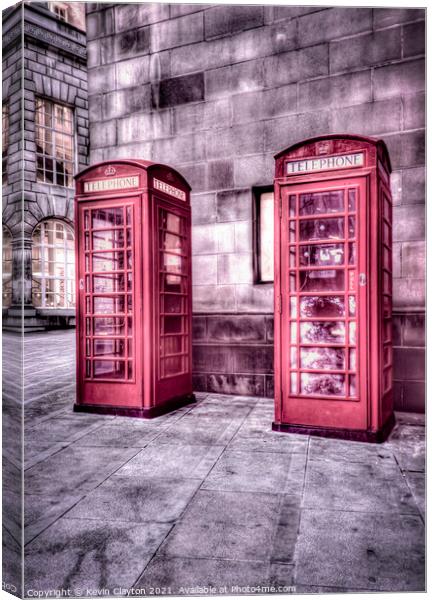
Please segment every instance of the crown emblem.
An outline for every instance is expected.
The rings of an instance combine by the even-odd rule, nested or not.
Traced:
[[[116,174],[116,170],[113,166],[109,165],[105,170],[104,173],[107,176],[112,176]]]

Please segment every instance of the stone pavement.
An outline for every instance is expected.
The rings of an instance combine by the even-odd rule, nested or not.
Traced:
[[[260,586],[275,586],[278,591],[315,592],[424,590],[424,415],[397,414],[397,424],[389,441],[381,445],[341,441],[271,432],[273,405],[270,399],[199,394],[197,403],[151,421],[71,412],[74,399],[74,331],[28,334],[25,344],[26,384],[25,460],[26,588],[28,596],[32,590],[70,589],[74,595],[89,595],[98,590],[124,596],[129,588],[175,594],[200,593],[203,587],[213,586],[213,592],[238,594]]]

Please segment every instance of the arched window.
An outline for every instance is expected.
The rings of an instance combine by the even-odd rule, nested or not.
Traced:
[[[12,297],[12,238],[11,234],[7,228],[3,227],[2,246],[2,304],[3,308],[9,307],[11,305]]]
[[[72,228],[65,223],[55,220],[49,220],[41,223],[35,228],[32,238],[33,242],[32,253],[32,298],[34,307],[51,308],[71,308],[75,306],[75,265],[74,236]]]

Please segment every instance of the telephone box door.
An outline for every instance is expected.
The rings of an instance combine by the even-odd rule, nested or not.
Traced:
[[[78,331],[78,381],[81,388],[78,394],[81,402],[91,404],[107,404],[114,400],[117,406],[132,407],[141,407],[142,361],[140,357],[140,344],[136,337],[141,328],[140,296],[141,280],[140,268],[141,260],[140,196],[81,202],[78,208],[78,220],[77,229],[80,233],[78,257],[79,308]]]
[[[187,394],[191,386],[191,371],[190,367],[191,351],[190,319],[191,311],[191,260],[190,237],[190,211],[185,211],[153,195],[154,253],[156,279],[154,305],[156,309],[154,314],[155,322],[155,346],[159,351],[156,357],[155,382],[156,394],[161,402],[176,395]]]
[[[366,176],[280,186],[281,212],[281,254],[280,269],[282,318],[281,323],[281,356],[282,422],[316,425],[318,414],[321,427],[364,429],[368,426],[367,401],[367,306],[366,205]]]

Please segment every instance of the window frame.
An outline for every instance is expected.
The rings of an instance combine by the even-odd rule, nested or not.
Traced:
[[[274,273],[272,280],[263,280],[261,272],[261,260],[260,219],[261,214],[260,209],[261,197],[263,194],[272,192],[274,197],[274,185],[267,185],[263,186],[254,186],[252,189],[252,196],[253,200],[252,213],[253,222],[252,226],[253,242],[253,281],[255,285],[274,285]]]
[[[38,223],[34,229],[32,235],[32,288],[31,292],[33,305],[37,308],[47,310],[60,310],[75,309],[76,303],[75,260],[76,262],[75,249],[75,232],[72,226],[67,222],[57,218],[46,219]],[[52,306],[47,305],[47,293],[55,294],[55,292],[47,292],[47,281],[58,281],[63,282],[64,290],[64,304]],[[44,241],[45,226],[48,224],[57,225],[58,223],[62,225],[64,229],[63,244],[49,244]],[[44,268],[45,262],[54,262],[54,264],[62,264],[63,268],[63,277],[46,274]],[[72,277],[68,277],[68,265],[73,263],[67,260],[69,252],[73,254],[74,258],[73,264],[74,264]],[[39,260],[41,264],[41,271],[40,276],[34,277],[34,263]],[[36,284],[40,285],[41,303],[37,305],[34,300],[34,295],[37,291]],[[73,249],[68,249],[67,244],[67,234],[69,231],[72,235],[74,245]],[[50,261],[45,256],[48,248],[54,250],[55,261]],[[63,250],[63,261],[56,260],[56,251]],[[40,231],[40,243],[35,243],[35,235],[39,227]],[[34,251],[36,248],[40,248],[40,257],[34,257]],[[72,302],[68,301],[68,296],[72,296]]]
[[[36,181],[45,185],[51,185],[68,189],[73,189],[74,185],[74,177],[76,170],[76,151],[75,118],[73,107],[67,104],[58,102],[49,98],[41,96],[35,96],[35,139],[36,149],[35,153],[36,161]],[[71,129],[70,133],[66,131],[55,128],[55,117],[56,107],[60,107],[69,111],[70,117]],[[59,174],[54,167],[56,162],[60,162],[63,166],[63,179],[67,178],[65,166],[69,162],[71,166],[71,172],[68,184],[58,182],[58,178]],[[58,145],[56,140],[58,135],[69,137],[71,142],[71,160],[65,159],[65,146]],[[45,116],[47,113],[46,107],[51,104],[51,126],[45,126]],[[51,153],[44,152],[45,147],[41,145],[42,151],[38,151],[38,145],[39,139],[45,144],[50,144],[52,148]],[[43,109],[40,113],[43,124],[38,123],[38,103],[40,102]],[[53,165],[53,171],[46,170],[46,158],[52,161]],[[63,148],[63,158],[57,159],[56,154],[57,148]],[[52,172],[53,181],[46,181],[46,172]],[[51,138],[51,142],[46,142],[46,131],[50,132]],[[41,171],[38,165],[40,157],[42,160],[43,166]],[[43,173],[43,178],[40,177],[40,172]],[[39,138],[39,133],[43,134]]]
[[[13,263],[12,244],[13,238],[11,233],[7,226],[3,225],[2,230],[2,308],[7,308],[11,306],[12,302],[12,283]],[[6,263],[10,263],[10,269],[5,269]],[[10,258],[5,259],[7,254],[10,254]],[[8,301],[5,303],[5,298]]]
[[[8,157],[10,125],[10,110],[8,101],[3,101],[2,106],[2,186],[7,185],[8,181],[8,175],[7,171],[8,167]]]

